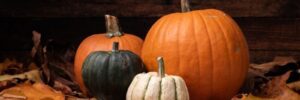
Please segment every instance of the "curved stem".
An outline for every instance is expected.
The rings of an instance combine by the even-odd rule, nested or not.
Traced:
[[[112,51],[112,52],[116,52],[119,51],[119,42],[113,42]]]
[[[189,1],[187,0],[181,0],[181,8],[182,12],[189,12],[190,10]]]
[[[120,30],[122,29],[120,29],[117,17],[110,15],[105,15],[106,23],[106,28],[107,32],[106,33],[107,37],[112,38],[110,37],[118,36],[122,36],[122,32]]]
[[[163,57],[157,57],[158,67],[158,76],[161,78],[163,78],[165,75],[164,62]]]

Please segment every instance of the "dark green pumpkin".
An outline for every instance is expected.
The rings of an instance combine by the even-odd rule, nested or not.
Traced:
[[[90,94],[94,96],[99,100],[125,100],[127,90],[131,82],[135,75],[144,71],[145,71],[142,61],[139,56],[127,50],[118,50],[118,43],[114,41],[112,51],[97,51],[90,54],[88,56],[85,60],[82,69],[82,75],[84,83],[88,90]]]

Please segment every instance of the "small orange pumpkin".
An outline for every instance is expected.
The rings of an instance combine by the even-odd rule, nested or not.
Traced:
[[[162,17],[152,26],[147,35],[142,50],[142,54],[141,56],[145,64],[148,71],[154,71],[158,69],[155,59],[158,56],[165,56],[165,67],[166,73],[182,76],[186,83],[190,94],[191,100],[224,100],[229,99],[237,93],[245,78],[247,72],[249,61],[249,56],[247,44],[242,32],[239,27],[232,18],[220,10],[212,9],[189,11],[188,0],[182,0],[182,13],[173,13]]]
[[[82,66],[84,61],[89,54],[94,51],[110,51],[112,47],[112,43],[115,42],[119,42],[120,47],[119,45],[120,50],[128,50],[138,55],[140,55],[143,42],[143,40],[138,37],[133,35],[120,32],[117,18],[114,16],[109,15],[105,15],[106,21],[107,32],[103,34],[95,34],[88,37],[84,39],[81,43],[78,48],[75,56],[74,69],[76,80],[80,86],[81,90],[85,93],[87,92],[82,79]]]

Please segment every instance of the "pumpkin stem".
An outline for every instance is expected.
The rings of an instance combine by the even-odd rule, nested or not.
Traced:
[[[189,0],[181,0],[181,8],[182,12],[189,12],[190,11]]]
[[[113,52],[117,52],[119,49],[119,42],[113,42],[112,51]]]
[[[163,57],[157,57],[158,67],[158,74],[160,78],[163,78],[165,75],[164,62]]]
[[[120,29],[118,21],[117,17],[110,15],[106,14],[108,15],[105,15],[106,23],[106,27],[107,33],[106,31],[106,36],[110,38],[117,36],[121,36],[123,35],[121,31],[120,32],[121,28]]]

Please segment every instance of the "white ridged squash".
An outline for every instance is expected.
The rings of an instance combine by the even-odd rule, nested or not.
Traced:
[[[129,87],[127,92],[126,99],[127,100],[189,100],[189,97],[188,90],[184,81],[181,77],[177,76],[164,74],[163,60],[162,57],[158,57],[159,67],[159,73],[154,72],[144,73],[143,73],[136,75]]]

